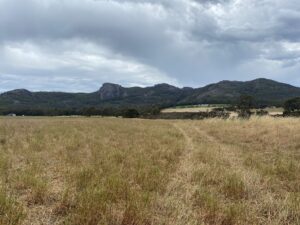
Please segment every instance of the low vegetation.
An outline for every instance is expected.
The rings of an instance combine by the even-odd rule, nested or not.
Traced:
[[[283,115],[285,116],[300,117],[300,97],[296,97],[298,98],[294,98],[289,100],[285,102],[284,107],[284,111]]]
[[[230,114],[230,113],[224,110],[219,111],[217,110],[210,110],[212,111],[202,112],[166,112],[158,114],[152,115],[154,114],[144,115],[143,118],[148,119],[182,119],[197,120],[201,120],[211,118],[220,118],[225,119],[229,118]]]
[[[133,225],[168,224],[172,225],[217,224],[223,225],[236,224],[300,224],[300,182],[299,178],[300,166],[300,120],[295,118],[286,118],[254,117],[249,120],[231,120],[211,119],[198,121],[182,120],[144,120],[136,119],[92,118],[0,118],[0,224],[82,224]]]

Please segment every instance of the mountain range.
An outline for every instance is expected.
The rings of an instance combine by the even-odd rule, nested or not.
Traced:
[[[55,108],[59,109],[72,108],[96,107],[133,106],[145,106],[156,105],[161,107],[165,107],[179,105],[202,104],[231,104],[236,103],[241,95],[251,95],[254,99],[256,104],[263,105],[282,105],[288,99],[300,96],[300,88],[268,79],[262,78],[244,82],[238,81],[223,81],[205,86],[200,88],[180,88],[166,84],[160,84],[150,87],[131,87],[127,88],[117,84],[105,83],[98,91],[90,93],[76,93],[54,92],[33,92],[23,89],[17,89],[0,94],[0,110],[4,111],[18,109],[18,110],[32,108],[36,109],[47,108]]]

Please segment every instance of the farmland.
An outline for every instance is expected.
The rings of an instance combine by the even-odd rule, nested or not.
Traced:
[[[169,108],[164,109],[160,112],[165,113],[181,113],[190,112],[194,113],[201,112],[209,112],[217,108],[225,108],[231,105],[213,104],[215,105],[198,105],[182,106],[178,107],[180,106]],[[282,115],[284,110],[283,108],[279,107],[268,107],[264,109],[264,110],[270,114],[268,115]],[[259,109],[251,109],[251,112],[254,113]],[[233,112],[231,112],[231,114],[236,114]]]
[[[300,224],[300,120],[291,118],[254,117],[249,120],[232,120],[210,119],[198,121],[186,120],[152,120],[105,118],[62,118],[56,117],[26,118],[4,118],[0,119],[0,224],[28,224],[113,225],[186,225],[218,224],[222,225],[239,224]]]

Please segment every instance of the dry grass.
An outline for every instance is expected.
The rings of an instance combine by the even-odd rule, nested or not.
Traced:
[[[144,225],[170,224],[179,225],[218,224],[222,225],[239,224],[300,224],[300,119],[275,119],[266,117],[252,119],[248,121],[238,120],[171,121],[159,121],[89,118],[0,118],[0,224],[55,224]]]

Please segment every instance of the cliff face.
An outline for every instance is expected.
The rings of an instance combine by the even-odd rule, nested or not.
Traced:
[[[106,100],[116,99],[119,98],[126,97],[126,93],[125,88],[124,89],[121,85],[109,83],[104,83],[102,87],[101,87],[99,91],[100,99],[101,100],[105,101]]]

